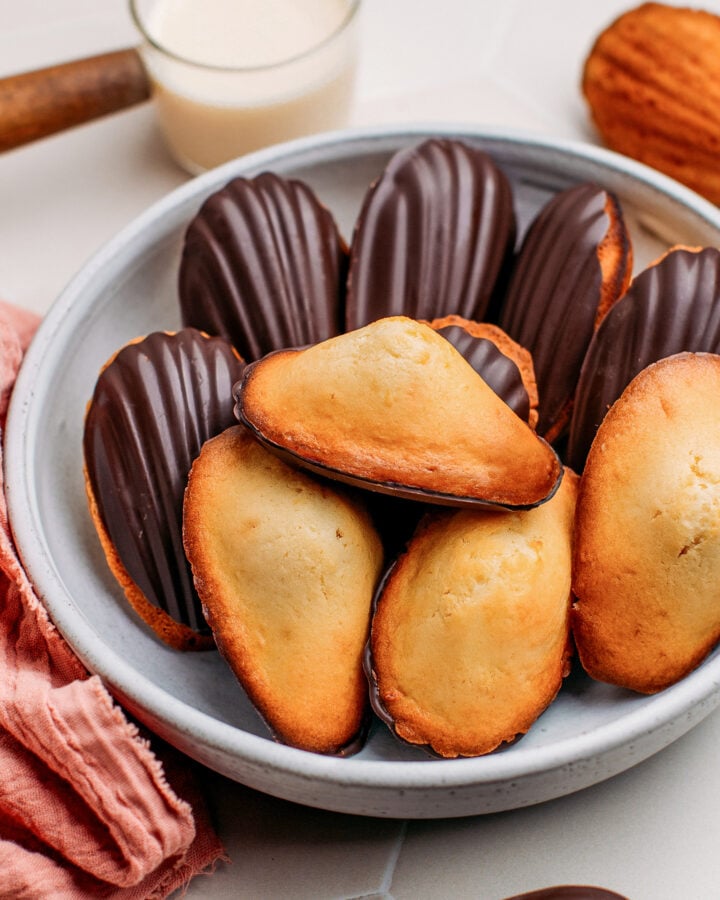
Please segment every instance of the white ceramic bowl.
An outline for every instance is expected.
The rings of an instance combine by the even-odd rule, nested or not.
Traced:
[[[225,664],[215,652],[181,654],[161,644],[129,609],[106,565],[86,507],[82,471],[81,442],[83,415],[100,367],[125,341],[153,330],[179,327],[176,282],[183,231],[204,198],[236,175],[252,175],[268,169],[307,180],[333,212],[348,238],[363,194],[393,152],[433,134],[458,137],[486,148],[514,179],[520,221],[525,223],[552,192],[585,179],[599,182],[619,195],[634,237],[637,267],[642,267],[670,244],[720,244],[720,211],[652,170],[597,148],[457,127],[342,132],[295,142],[240,159],[188,183],[153,206],[93,257],[52,307],[29,350],[15,389],[6,435],[6,478],[12,525],[21,557],[54,622],[89,669],[100,675],[125,707],[162,737],[202,763],[254,788],[300,803],[358,814],[406,817],[458,816],[510,809],[566,794],[614,775],[663,748],[706,716],[719,702],[720,660],[715,653],[688,678],[657,696],[643,697],[596,683],[581,675],[568,680],[558,698],[521,741],[502,751],[478,759],[437,760],[395,741],[384,726],[376,725],[363,752],[349,759],[327,758],[274,743]]]

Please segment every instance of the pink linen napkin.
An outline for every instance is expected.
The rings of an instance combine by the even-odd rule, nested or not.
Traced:
[[[224,855],[193,779],[190,760],[156,740],[156,753],[115,703],[98,677],[89,675],[51,623],[18,559],[11,537],[2,474],[0,470],[0,751],[0,898],[64,898],[105,897],[123,900],[166,897],[199,873],[209,873]],[[23,354],[38,323],[36,316],[0,302],[0,427],[4,427],[10,395]]]

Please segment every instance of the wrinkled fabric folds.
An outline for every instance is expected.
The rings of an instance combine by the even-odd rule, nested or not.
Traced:
[[[210,872],[224,851],[212,828],[187,759],[153,738],[153,747],[117,705],[97,676],[90,676],[51,623],[22,566],[13,543],[5,498],[4,474],[0,473],[0,752],[0,898],[64,898],[105,897],[123,899],[164,897],[186,884],[196,874]],[[4,427],[10,395],[25,350],[38,323],[37,316],[0,302],[0,425]]]

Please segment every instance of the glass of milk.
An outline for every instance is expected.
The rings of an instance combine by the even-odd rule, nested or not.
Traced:
[[[360,0],[130,0],[130,11],[143,37],[141,53],[153,85],[153,96],[162,131],[173,157],[193,175],[250,151],[295,137],[339,127],[346,123],[352,99],[357,55],[357,37]]]

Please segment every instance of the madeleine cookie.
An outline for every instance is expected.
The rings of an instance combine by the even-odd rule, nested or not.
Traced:
[[[245,366],[225,339],[210,338],[191,328],[174,333],[155,332],[122,348],[101,370],[85,418],[83,444],[86,487],[91,513],[109,565],[133,608],[165,642],[178,649],[200,649],[213,647],[212,637],[202,612],[182,546],[182,501],[189,470],[204,441],[233,424],[232,386]]]
[[[484,755],[526,731],[556,695],[569,668],[569,622],[571,575],[571,540],[577,477],[568,470],[559,491],[548,503],[529,511],[509,513],[446,511],[429,514],[383,584],[373,619],[367,664],[375,709],[397,735],[408,742],[427,746],[443,757]]]
[[[720,203],[720,172],[717,165],[717,150],[720,139],[720,120],[717,115],[718,89],[720,82],[720,17],[707,10],[648,2],[626,11],[599,35],[586,59],[582,75],[582,89],[598,132],[608,146],[671,176],[716,203]]]
[[[404,317],[391,317],[301,351],[280,351],[249,366],[236,390],[236,414],[267,447],[320,474],[380,492],[452,505],[530,507],[546,500],[558,486],[563,471],[555,452],[494,393],[449,342],[428,326]]]
[[[306,183],[266,172],[252,179],[237,178],[209,197],[186,230],[179,274],[179,300],[184,324],[228,339],[249,362],[273,350],[315,343],[342,331],[344,285],[347,266],[347,248],[330,213]]]
[[[450,342],[499,397],[503,399],[514,412],[534,428],[538,418],[538,394],[532,357],[528,351],[513,340],[498,326],[488,323],[471,322],[456,315],[449,315],[427,323]]]
[[[607,411],[634,377],[649,364],[682,351],[715,353],[720,351],[720,250],[711,247],[701,248],[674,247],[636,276],[625,295],[610,310],[591,340],[582,367],[575,396],[568,444],[567,461],[577,471],[581,471],[594,436]]]
[[[352,747],[366,722],[367,687],[362,668],[362,654],[368,631],[373,592],[382,566],[382,547],[364,506],[355,498],[289,466],[261,447],[243,427],[235,426],[205,444],[190,473],[184,507],[184,543],[205,612],[220,651],[273,732],[283,742],[320,753],[340,753]]]
[[[478,148],[454,139],[431,139],[397,152],[366,194],[351,241],[347,291],[346,330],[354,330],[382,317],[401,315],[423,320],[455,314],[470,320],[481,321],[495,293],[502,287],[515,242],[516,224],[510,182],[488,154]]]
[[[632,251],[629,237],[618,201],[612,194],[596,184],[579,184],[557,194],[540,211],[528,230],[513,268],[507,293],[501,302],[498,323],[511,337],[529,350],[532,356],[540,399],[538,432],[550,441],[556,440],[567,428],[577,381],[585,353],[594,331],[604,316],[628,287],[632,270]]]
[[[679,354],[650,365],[633,380],[606,416],[590,449],[579,492],[574,557],[574,591],[577,598],[571,619],[581,664],[593,678],[644,693],[654,693],[680,680],[702,661],[720,637],[720,356],[701,354]]]

